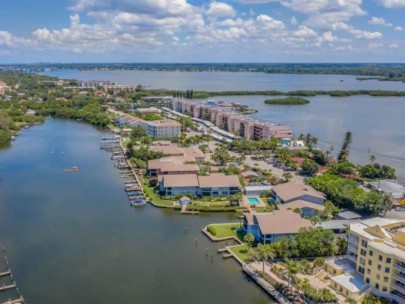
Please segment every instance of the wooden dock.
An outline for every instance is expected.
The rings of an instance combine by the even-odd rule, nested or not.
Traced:
[[[16,283],[13,276],[8,260],[6,256],[4,256],[4,259],[5,271],[0,272],[0,293],[2,293],[2,299],[7,298],[9,298],[4,302],[1,304],[23,304],[25,303],[24,299],[20,293]],[[5,253],[5,249],[3,246],[3,254]],[[13,295],[15,296],[11,296],[10,292],[15,294]]]
[[[183,205],[180,212],[181,214],[190,215],[194,215],[199,214],[199,211],[197,211],[187,210],[187,205]]]

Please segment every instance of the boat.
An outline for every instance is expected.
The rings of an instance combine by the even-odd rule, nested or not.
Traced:
[[[79,168],[77,166],[73,166],[69,169],[67,169],[64,171],[68,173],[69,172],[75,172],[79,171]]]
[[[131,200],[131,205],[135,207],[139,206],[143,206],[146,205],[146,200],[143,198],[137,198],[133,200]]]

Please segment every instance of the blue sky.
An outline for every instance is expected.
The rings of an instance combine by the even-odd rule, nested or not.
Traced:
[[[191,0],[0,0],[0,63],[41,62],[405,62],[405,0],[225,0],[219,1]]]

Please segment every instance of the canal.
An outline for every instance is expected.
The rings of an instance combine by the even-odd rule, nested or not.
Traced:
[[[103,132],[87,124],[67,120],[49,119],[46,123],[26,130],[10,146],[0,150],[0,241],[5,247],[18,287],[28,303],[269,303],[269,299],[257,286],[246,278],[237,263],[232,260],[225,260],[215,253],[213,263],[205,254],[207,247],[210,253],[216,251],[218,245],[211,242],[199,232],[207,223],[236,221],[234,214],[204,214],[197,216],[182,216],[170,210],[157,209],[149,205],[135,209],[130,207],[119,172],[115,169],[108,153],[98,149]],[[80,172],[67,173],[63,171],[77,165]]]

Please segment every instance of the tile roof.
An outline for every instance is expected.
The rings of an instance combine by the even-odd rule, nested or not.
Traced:
[[[310,221],[302,218],[299,214],[294,212],[290,210],[278,210],[270,213],[255,214],[256,219],[260,229],[263,234],[291,234],[298,233],[299,229],[309,227],[313,227]]]
[[[228,176],[221,173],[215,173],[208,176],[199,176],[199,181],[200,187],[204,188],[205,187],[240,187],[241,185],[239,180],[237,176],[235,175],[228,175]]]
[[[281,184],[274,187],[273,186],[273,191],[284,201],[290,200],[296,198],[294,199],[299,199],[301,196],[308,195],[318,198],[320,198],[325,199],[325,195],[321,192],[317,191],[310,186],[302,184],[300,184],[292,182],[288,182],[288,183]]]
[[[198,178],[196,174],[180,174],[176,175],[164,175],[162,178],[165,187],[198,187],[199,185]]]

